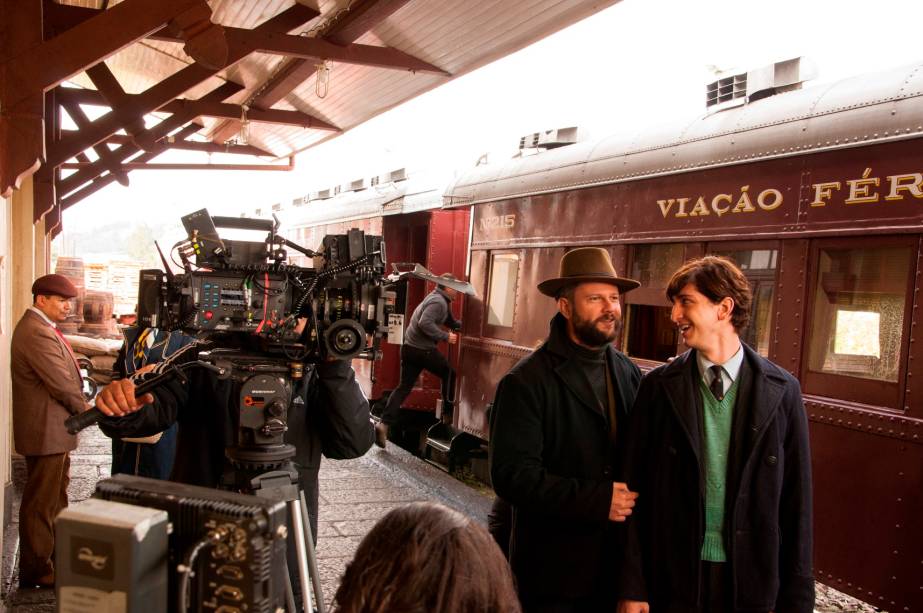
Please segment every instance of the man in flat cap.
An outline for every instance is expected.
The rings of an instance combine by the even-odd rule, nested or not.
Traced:
[[[384,449],[390,427],[400,422],[400,412],[402,403],[412,391],[417,379],[424,369],[441,378],[442,397],[444,405],[449,410],[455,371],[438,348],[440,341],[455,344],[458,339],[457,331],[461,329],[461,322],[454,319],[451,310],[451,303],[460,292],[448,284],[460,281],[450,273],[444,273],[439,277],[448,283],[439,285],[421,301],[411,316],[401,348],[400,384],[391,394],[381,416],[381,422],[376,425],[376,445]]]
[[[615,480],[617,448],[622,444],[624,428],[641,376],[638,367],[612,346],[621,326],[620,294],[639,287],[638,281],[618,277],[605,249],[590,247],[571,250],[561,259],[559,276],[538,284],[539,291],[557,300],[558,312],[551,321],[549,338],[531,355],[519,362],[499,383],[491,416],[490,441],[490,472],[496,494],[512,505],[512,526],[508,553],[525,613],[614,611],[616,604],[614,585],[615,562],[619,557],[615,527],[630,515],[637,495]]]
[[[82,380],[78,364],[70,346],[57,325],[66,320],[71,308],[69,300],[77,295],[77,288],[65,277],[54,273],[37,278],[32,287],[33,301],[15,328],[11,344],[11,366],[14,442],[16,450],[26,458],[27,479],[22,498],[19,519],[20,547],[20,588],[53,587],[55,576],[53,563],[54,541],[53,520],[67,504],[67,488],[69,481],[69,452],[77,447],[77,437],[67,433],[63,423],[69,416],[86,410],[88,406],[82,391]]]

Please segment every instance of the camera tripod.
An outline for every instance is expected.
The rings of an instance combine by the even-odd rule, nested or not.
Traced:
[[[234,470],[221,485],[225,488],[279,502],[285,502],[292,530],[285,538],[294,540],[298,579],[301,586],[301,604],[305,613],[313,613],[312,600],[312,589],[316,599],[318,613],[325,613],[325,609],[308,509],[297,469],[290,460],[295,454],[295,446],[286,444],[262,448],[229,447],[225,454]],[[288,610],[297,612],[292,581],[286,559],[286,597]]]

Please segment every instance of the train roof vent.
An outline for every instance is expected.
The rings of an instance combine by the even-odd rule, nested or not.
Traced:
[[[706,86],[706,109],[714,111],[742,104],[746,101],[748,73],[743,73],[735,75],[724,76]]]
[[[320,190],[310,193],[307,198],[311,201],[318,200],[323,200],[331,198],[334,194],[332,189],[331,188]]]
[[[577,127],[569,127],[550,130],[542,132],[538,132],[524,136],[520,140],[519,149],[533,148],[550,149],[577,143]]]
[[[272,205],[271,210],[274,211],[280,211],[282,208],[282,204],[280,203],[276,203]]]
[[[301,206],[305,204],[309,201],[309,197],[308,196],[304,196],[302,197],[294,198],[292,201],[292,205],[293,207],[297,207]]]
[[[408,174],[405,168],[399,168],[383,174],[376,177],[379,183],[391,183],[403,181],[408,179]]]
[[[347,192],[360,191],[368,188],[369,184],[368,179],[363,178],[361,179],[357,179],[344,184],[341,187],[340,192]]]
[[[706,107],[709,112],[714,112],[737,106],[776,94],[801,88],[804,82],[816,76],[816,70],[812,62],[800,57],[773,63],[744,73],[722,75],[715,81],[706,85]]]
[[[753,101],[776,94],[801,88],[804,82],[816,77],[816,68],[810,60],[800,57],[774,63],[748,72],[747,93],[748,101]]]

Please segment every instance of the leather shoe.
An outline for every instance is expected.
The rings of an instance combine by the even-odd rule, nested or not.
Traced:
[[[386,447],[386,443],[388,438],[388,425],[382,422],[380,422],[375,425],[375,444],[379,447],[383,449]]]

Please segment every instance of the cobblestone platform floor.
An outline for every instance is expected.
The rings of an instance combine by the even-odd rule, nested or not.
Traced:
[[[375,447],[362,458],[345,461],[324,460],[320,473],[320,498],[317,554],[319,571],[326,603],[329,607],[341,576],[361,539],[380,518],[393,508],[412,501],[433,501],[445,504],[485,523],[490,504],[490,499],[390,443],[385,451]],[[19,590],[17,569],[19,500],[25,477],[24,460],[13,458],[14,520],[5,532],[2,572],[2,610],[12,613],[50,613],[56,609],[53,590]],[[68,497],[72,504],[91,497],[98,481],[110,475],[110,440],[94,426],[81,433],[78,448],[71,456],[71,480]]]

